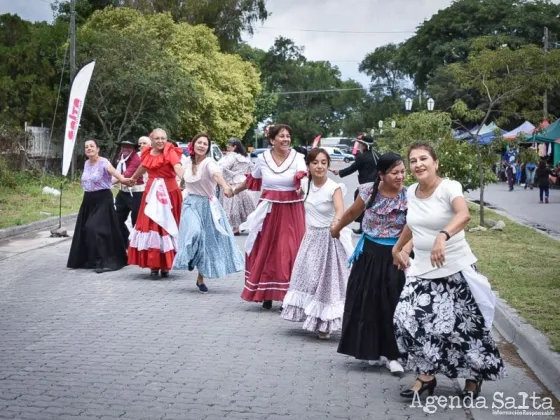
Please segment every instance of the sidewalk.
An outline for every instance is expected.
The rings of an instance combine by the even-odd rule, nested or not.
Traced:
[[[514,220],[526,225],[542,230],[555,237],[560,238],[560,225],[559,221],[560,205],[560,190],[550,190],[550,204],[539,204],[539,191],[537,187],[532,190],[517,186],[511,193],[508,190],[507,184],[503,183],[489,185],[485,188],[484,201],[499,210],[505,211]],[[479,201],[479,191],[475,190],[465,194],[468,199]]]

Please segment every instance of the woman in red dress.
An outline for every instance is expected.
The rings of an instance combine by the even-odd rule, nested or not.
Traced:
[[[271,309],[273,301],[283,301],[289,287],[291,274],[298,251],[305,232],[305,214],[299,181],[306,175],[307,168],[304,156],[291,148],[291,127],[280,124],[269,127],[268,135],[272,148],[259,155],[251,174],[247,178],[245,182],[236,187],[234,195],[246,189],[258,191],[262,188],[261,200],[258,207],[249,217],[246,223],[240,225],[240,230],[250,230],[245,244],[246,262],[245,287],[241,296],[245,301],[263,302],[263,308]]]
[[[184,170],[181,164],[182,149],[174,146],[168,141],[166,131],[158,128],[151,133],[152,146],[144,149],[141,156],[141,165],[132,177],[133,181],[137,179],[147,171],[149,177],[142,200],[136,224],[130,235],[130,243],[128,251],[128,264],[151,268],[151,277],[157,278],[161,270],[161,277],[166,278],[172,266],[177,248],[177,228],[180,220],[182,195],[175,176],[182,177]],[[146,214],[146,209],[148,207],[157,207],[156,213],[149,211],[151,218]],[[147,203],[151,197],[155,197],[156,203]],[[150,194],[153,186],[158,189]],[[173,215],[166,218],[166,211]],[[153,220],[157,219],[159,224]],[[166,230],[162,225],[167,226]]]

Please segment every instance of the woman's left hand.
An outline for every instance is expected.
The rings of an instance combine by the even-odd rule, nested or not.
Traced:
[[[224,188],[224,195],[229,198],[230,198],[234,195],[233,192],[233,188],[231,186],[227,186],[227,188]]]
[[[296,194],[300,197],[304,196],[303,195],[303,191],[302,188],[300,188],[296,190]]]
[[[445,262],[445,248],[446,238],[439,234],[436,238],[434,245],[431,252],[431,262],[432,266],[440,268]]]

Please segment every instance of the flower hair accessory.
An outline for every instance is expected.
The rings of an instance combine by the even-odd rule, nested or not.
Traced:
[[[194,156],[195,154],[193,145],[192,141],[188,144],[187,148],[187,152],[190,156]]]

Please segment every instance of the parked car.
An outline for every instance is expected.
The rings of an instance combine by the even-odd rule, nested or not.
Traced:
[[[255,164],[257,157],[268,149],[266,148],[257,148],[259,149],[254,149],[250,154],[251,161],[254,165]]]
[[[216,161],[219,161],[223,156],[223,154],[218,145],[213,142],[211,142],[211,154],[212,158]],[[181,142],[177,142],[178,147],[181,147],[184,155],[188,156],[187,147],[188,149],[188,143]]]
[[[346,163],[350,162],[355,160],[355,156],[351,154],[345,153],[342,152],[339,148],[333,147],[323,147],[329,154],[330,157],[332,161],[342,161]]]

